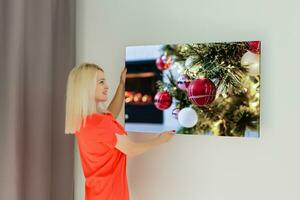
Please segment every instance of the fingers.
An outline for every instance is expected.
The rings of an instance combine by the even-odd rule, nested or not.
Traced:
[[[167,131],[164,132],[168,133],[175,133],[177,131],[175,130],[171,130]]]
[[[170,130],[172,131],[165,131],[164,133],[172,135],[175,135],[176,131],[174,130]]]

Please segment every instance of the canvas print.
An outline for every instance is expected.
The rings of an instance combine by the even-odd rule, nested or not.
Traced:
[[[175,129],[177,134],[203,135],[249,137],[259,137],[260,107],[260,65],[261,41],[243,41],[238,42],[193,43],[181,44],[148,45],[130,46],[126,47],[126,64],[127,72],[125,92],[125,128],[129,131],[157,132]]]

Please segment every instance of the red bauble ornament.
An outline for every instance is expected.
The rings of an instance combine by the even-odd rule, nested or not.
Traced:
[[[250,51],[256,54],[260,54],[260,44],[261,46],[260,41],[250,41],[249,43],[248,41],[249,49]]]
[[[170,67],[171,61],[171,57],[166,55],[165,55],[158,57],[156,60],[156,65],[158,69],[162,71],[168,69]]]
[[[156,108],[160,110],[164,110],[170,107],[172,103],[172,98],[170,94],[166,91],[161,91],[163,92],[157,92],[154,98],[154,104],[156,107]]]
[[[216,94],[216,88],[214,84],[210,79],[204,78],[194,79],[189,85],[188,90],[188,95],[189,99],[192,103],[197,105],[200,106],[205,106],[210,104],[214,101]]]

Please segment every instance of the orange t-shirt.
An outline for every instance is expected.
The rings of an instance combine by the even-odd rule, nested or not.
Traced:
[[[129,196],[126,171],[126,155],[117,149],[115,147],[117,140],[115,133],[128,135],[127,134],[122,125],[117,122],[111,113],[94,113],[87,116],[85,127],[81,126],[80,130],[75,133],[77,139],[83,171],[85,178],[85,200],[129,200]]]

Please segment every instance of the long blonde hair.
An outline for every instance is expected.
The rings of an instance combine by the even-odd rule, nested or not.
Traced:
[[[65,134],[74,134],[78,130],[79,130],[83,121],[83,127],[85,124],[87,115],[91,114],[100,110],[105,110],[102,102],[102,108],[99,108],[95,100],[96,83],[97,79],[97,74],[98,70],[104,72],[104,70],[99,66],[95,64],[89,63],[84,63],[74,67],[70,72],[68,76],[66,98],[66,104],[65,127]]]

